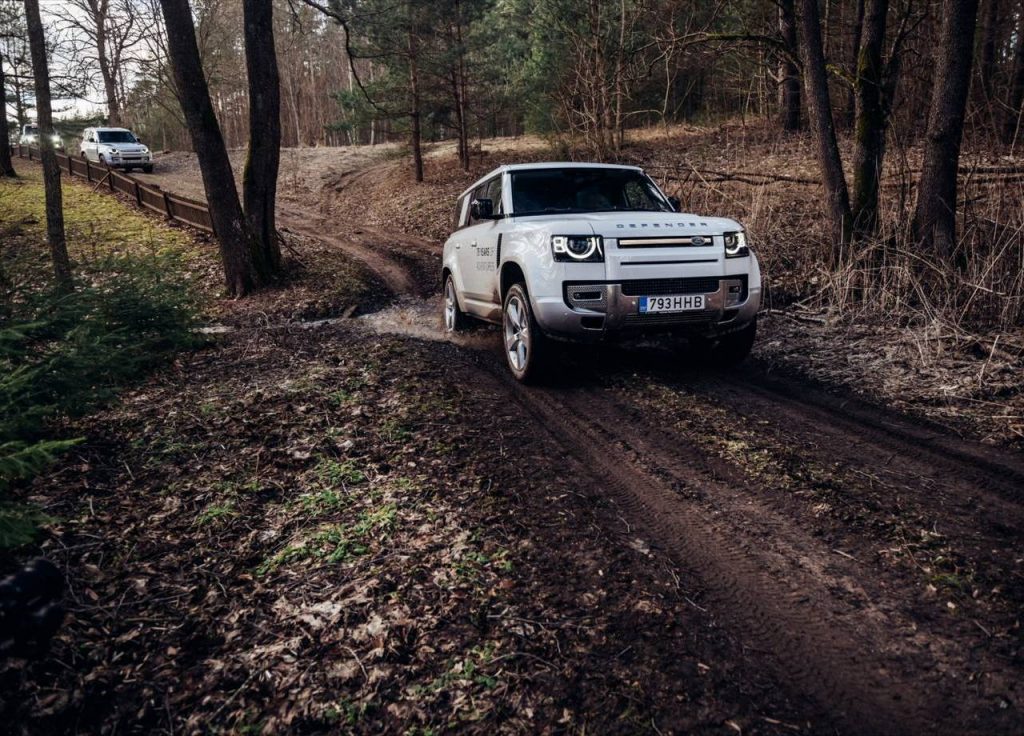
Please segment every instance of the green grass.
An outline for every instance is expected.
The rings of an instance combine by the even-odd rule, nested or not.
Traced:
[[[201,343],[193,329],[200,305],[201,284],[196,274],[199,250],[185,233],[167,228],[108,195],[64,183],[64,211],[69,253],[74,267],[75,291],[63,294],[54,289],[46,235],[43,189],[39,167],[25,163],[19,166],[20,178],[0,180],[0,548],[26,545],[46,516],[18,502],[18,490],[79,439],[59,436],[54,428],[67,418],[83,415],[114,397],[118,390],[169,359],[175,352]]]
[[[339,486],[354,485],[362,483],[366,480],[365,474],[350,460],[338,461],[328,458],[322,458],[314,469],[314,473],[320,483],[329,488],[335,488]]]
[[[203,510],[197,517],[195,522],[196,526],[202,527],[211,525],[223,519],[232,517],[238,515],[233,501],[226,501],[228,502],[217,504],[212,504]]]
[[[324,527],[303,541],[288,546],[263,562],[256,570],[257,576],[265,576],[288,564],[298,561],[321,561],[331,564],[341,563],[367,553],[373,537],[385,538],[392,532],[396,521],[397,509],[393,503],[362,511],[352,524],[338,523]]]
[[[166,226],[161,221],[127,205],[108,193],[101,191],[93,192],[91,187],[81,183],[68,183],[65,178],[62,186],[65,226],[69,252],[72,260],[84,262],[101,260],[105,257],[145,253],[180,256],[189,259],[202,255],[202,251],[186,232]],[[0,180],[0,223],[15,223],[28,237],[43,242],[46,236],[45,199],[40,166],[16,161],[19,178]]]

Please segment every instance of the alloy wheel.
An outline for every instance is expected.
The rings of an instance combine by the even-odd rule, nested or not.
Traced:
[[[517,294],[513,294],[508,300],[504,312],[504,334],[507,357],[512,368],[517,372],[524,371],[530,358],[530,338],[529,315],[527,307],[521,297]]]

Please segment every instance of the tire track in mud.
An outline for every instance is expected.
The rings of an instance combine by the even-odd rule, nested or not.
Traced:
[[[825,570],[836,565],[828,550],[817,549],[804,532],[735,488],[736,481],[692,447],[664,443],[597,389],[526,389],[505,376],[501,367],[486,359],[481,367],[509,389],[511,396],[589,473],[604,496],[641,529],[703,588],[702,600],[713,616],[726,623],[738,638],[773,662],[775,679],[797,699],[810,699],[815,716],[848,732],[888,734],[938,732],[943,723],[964,723],[953,698],[942,692],[936,677],[921,677],[927,666],[909,668],[892,653],[899,651],[898,633],[885,621],[839,599],[829,590],[829,584],[851,587]]]
[[[884,410],[848,396],[835,396],[817,388],[794,384],[792,380],[770,376],[757,368],[751,367],[709,380],[707,393],[742,415],[773,413],[831,440],[829,450],[849,456],[852,450],[870,453],[872,457],[860,459],[885,468],[894,456],[921,476],[929,478],[940,484],[954,484],[958,490],[987,494],[992,502],[1020,518],[1024,496],[1024,458],[968,440],[953,438],[948,430]],[[856,444],[851,445],[850,438],[856,438]]]

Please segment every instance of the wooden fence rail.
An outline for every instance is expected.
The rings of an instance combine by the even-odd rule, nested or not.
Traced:
[[[73,177],[83,177],[86,181],[96,183],[97,187],[104,186],[112,192],[119,191],[133,198],[138,206],[161,214],[170,219],[215,235],[209,209],[206,203],[177,195],[166,191],[157,186],[144,183],[126,173],[100,163],[92,163],[86,159],[55,151],[60,170]],[[39,148],[19,144],[13,147],[19,157],[31,160],[40,160]]]

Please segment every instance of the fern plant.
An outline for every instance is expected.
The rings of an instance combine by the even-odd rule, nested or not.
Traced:
[[[0,547],[24,544],[45,516],[13,501],[13,491],[49,466],[63,452],[81,440],[53,437],[57,420],[84,414],[110,398],[118,388],[161,362],[177,350],[197,344],[199,339],[193,329],[196,314],[194,292],[175,273],[181,273],[180,264],[167,255],[144,258],[111,259],[89,273],[90,283],[69,294],[26,289],[21,292],[7,292],[0,313]]]

